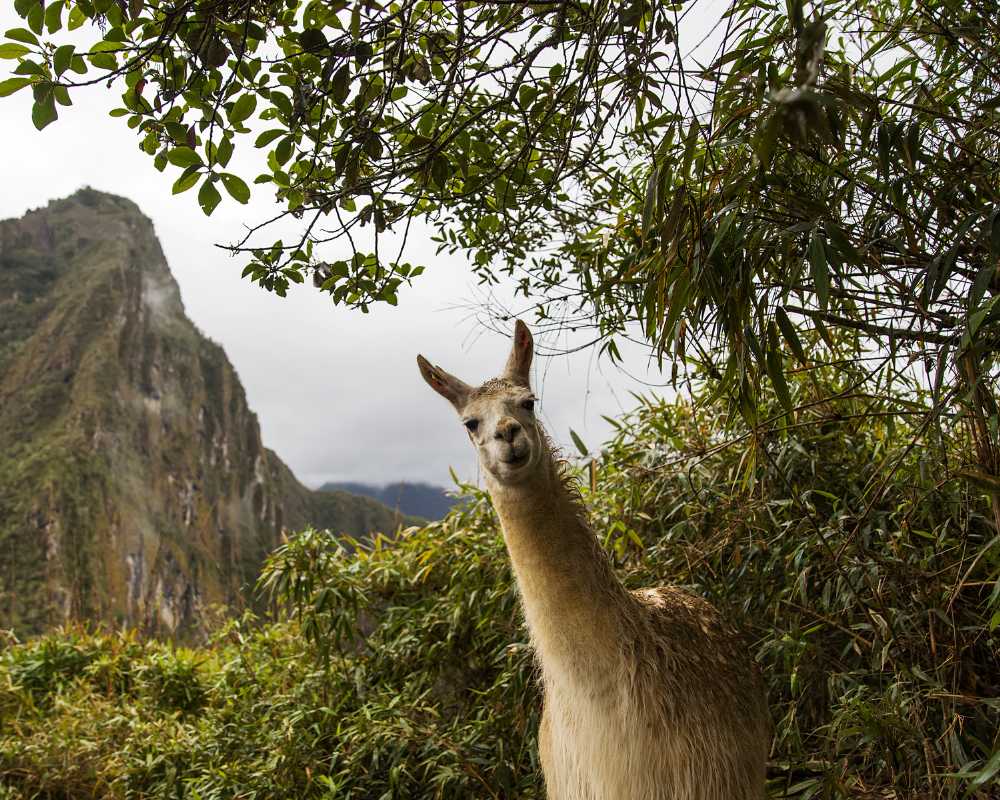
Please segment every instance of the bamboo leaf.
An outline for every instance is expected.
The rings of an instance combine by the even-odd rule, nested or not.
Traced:
[[[775,311],[775,318],[779,329],[784,339],[795,356],[803,366],[807,363],[806,355],[795,328],[784,309],[778,305]]]
[[[785,377],[778,340],[776,328],[772,322],[769,326],[768,337],[768,347],[765,360],[765,367],[779,401],[786,411],[792,413],[793,407],[789,390]]]
[[[825,311],[829,307],[830,284],[829,270],[823,241],[818,231],[814,231],[810,239],[808,251],[808,257],[815,290],[821,309]]]

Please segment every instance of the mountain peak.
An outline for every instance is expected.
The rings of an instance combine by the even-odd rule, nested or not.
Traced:
[[[282,529],[316,525],[359,536],[374,530],[393,531],[401,517],[367,498],[309,492],[262,442],[257,417],[247,405],[244,389],[221,347],[205,339],[185,315],[180,296],[150,222],[132,201],[87,188],[14,220],[0,221],[0,487],[0,625],[28,633],[70,619],[99,620],[173,634],[198,631],[213,604],[236,609],[253,601],[246,596],[267,553],[278,543]]]

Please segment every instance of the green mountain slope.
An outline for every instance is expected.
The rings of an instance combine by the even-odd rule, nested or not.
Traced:
[[[277,544],[282,530],[313,524],[356,535],[396,529],[398,516],[377,502],[343,493],[312,492],[301,485],[277,456],[262,445],[258,423],[236,374],[221,348],[201,335],[187,317],[150,222],[128,201],[88,189],[19,219],[0,222],[0,625],[29,633],[72,618],[98,620],[176,634],[197,632],[212,606],[242,607],[265,555]]]

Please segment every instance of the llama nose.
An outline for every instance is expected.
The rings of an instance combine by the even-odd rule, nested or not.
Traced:
[[[495,438],[504,440],[509,443],[513,442],[514,438],[521,429],[521,425],[515,420],[509,417],[505,417],[498,422],[496,430]]]

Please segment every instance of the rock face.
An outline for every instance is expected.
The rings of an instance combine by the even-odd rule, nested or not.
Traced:
[[[377,530],[392,532],[400,522],[396,514],[375,501],[341,492],[311,492],[300,484],[276,455],[263,446],[256,416],[248,407],[241,383],[221,348],[201,335],[187,317],[151,224],[130,201],[84,189],[72,197],[0,225],[0,625],[26,634],[72,619],[96,620],[179,636],[196,635],[217,606],[235,610],[250,603],[250,589],[266,554],[278,543],[282,530],[311,524],[357,535]]]

